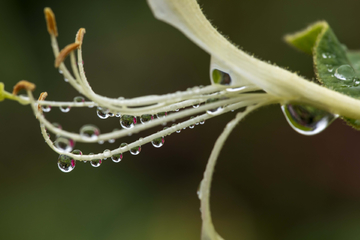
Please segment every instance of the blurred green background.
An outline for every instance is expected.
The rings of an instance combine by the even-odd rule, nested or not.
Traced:
[[[59,171],[56,164],[58,156],[45,144],[31,109],[10,101],[3,101],[0,105],[0,239],[80,239],[167,240],[200,239],[201,220],[196,192],[213,145],[226,123],[234,117],[234,112],[208,121],[204,124],[167,137],[163,148],[157,149],[148,144],[143,146],[140,155],[133,157],[127,152],[119,165],[108,160],[99,168],[93,168],[88,164],[78,163],[74,171],[66,175]],[[360,188],[359,133],[337,120],[324,133],[311,137],[299,135],[289,127],[278,106],[270,106],[251,114],[232,133],[221,154],[216,169],[212,191],[211,206],[216,228],[225,239],[300,239],[360,239]],[[209,83],[209,56],[175,29],[155,19],[145,1],[53,1],[29,1],[1,0],[0,5],[0,79],[9,91],[18,80],[26,79],[38,85],[34,95],[47,90],[50,100],[71,100],[79,94],[68,85],[53,67],[53,57],[42,9],[48,6],[55,12],[59,31],[59,41],[61,48],[73,41],[76,32],[81,26],[87,29],[83,46],[86,73],[93,88],[97,93],[111,97],[133,97],[151,94],[163,94]],[[283,0],[273,1],[199,0],[207,16],[225,35],[251,53],[312,78],[313,74],[311,58],[288,47],[281,39],[284,34],[299,30],[318,20],[327,20],[341,41],[351,49],[359,48],[360,2],[351,0],[339,1],[289,1]],[[54,108],[47,116],[52,121],[61,123],[64,129],[76,132],[85,123],[97,124],[104,133],[120,127],[117,119],[100,120],[93,109],[74,109],[65,114]],[[114,144],[94,145],[76,144],[85,153],[102,151],[106,148],[116,148],[122,142],[129,142],[160,129],[160,127],[134,136],[118,140]]]

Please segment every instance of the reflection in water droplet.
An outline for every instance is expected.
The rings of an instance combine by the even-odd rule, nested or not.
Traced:
[[[165,141],[164,138],[165,137],[158,137],[160,138],[156,138],[151,141],[153,142],[151,142],[154,147],[159,148],[163,146]]]
[[[59,108],[62,112],[66,113],[70,111],[71,108],[68,106],[60,106]]]
[[[137,122],[136,117],[129,115],[123,115],[120,120],[120,124],[123,128],[130,129],[134,127],[136,123]]]
[[[73,147],[74,147],[75,143],[72,139],[70,139],[63,137],[58,137],[55,141],[54,143],[55,147],[64,152],[68,152],[72,151]]]
[[[121,150],[122,149],[126,148],[128,144],[126,143],[121,143],[120,146]]]
[[[227,88],[226,91],[229,92],[237,92],[243,90],[247,88],[246,86],[241,86],[243,87],[231,88]]]
[[[353,68],[349,65],[341,65],[341,66],[337,68],[334,75],[337,79],[342,80],[353,80],[354,76],[355,76],[355,72]]]
[[[80,130],[80,136],[84,139],[92,140],[96,140],[100,134],[100,131],[96,126],[88,124],[89,125],[84,125]]]
[[[77,155],[82,155],[82,151],[77,149],[74,150],[70,153]],[[76,161],[76,160],[72,158],[72,160]]]
[[[200,201],[202,197],[201,188],[203,181],[204,180],[202,180],[199,185],[197,190],[197,194]]]
[[[322,110],[317,109],[313,107],[301,104],[286,104],[281,106],[281,108],[288,122],[293,129],[299,133],[305,135],[314,135],[322,131],[331,123],[337,118],[337,116]]]
[[[143,122],[143,124],[148,122],[154,119],[153,115],[149,114],[145,114],[141,115],[140,120],[142,124]]]
[[[108,112],[108,116],[110,117],[114,117],[116,115],[114,113],[110,112]]]
[[[98,107],[97,112],[97,116],[101,119],[107,119],[109,117],[108,114],[108,110],[106,108],[102,108]]]
[[[66,82],[70,81],[66,78],[64,78],[64,81]]]
[[[45,112],[50,112],[51,110],[51,106],[49,105],[42,105],[42,111]]]
[[[81,103],[81,102],[85,102],[85,101],[84,97],[80,96],[78,96],[74,98],[74,102]]]
[[[112,157],[112,161],[116,163],[118,163],[122,160],[123,156],[122,154],[114,154]]]
[[[104,140],[100,140],[99,139],[98,144],[104,144]]]
[[[76,163],[76,161],[72,159],[68,156],[66,155],[59,155],[58,162],[57,164],[59,169],[63,172],[67,173],[72,171],[75,167]]]
[[[95,167],[99,167],[102,163],[102,160],[100,159],[95,159],[90,161],[91,166]]]
[[[138,155],[141,151],[141,146],[136,146],[138,147],[134,147],[130,149],[130,153],[133,155]]]
[[[231,83],[231,78],[229,74],[225,72],[221,71],[217,69],[213,69],[212,74],[212,78],[214,82],[214,83],[224,85],[230,85]]]
[[[223,109],[220,105],[220,107],[214,109],[210,109],[206,111],[208,114],[212,115],[216,115],[222,112],[223,110]],[[210,99],[209,99],[205,102],[208,104],[213,103],[218,101],[220,99],[214,98]]]
[[[160,112],[156,114],[158,118],[163,118],[167,116],[167,112]]]
[[[195,104],[194,106],[193,104],[193,108],[197,108],[201,105],[199,104]]]
[[[205,120],[201,120],[203,121],[200,121],[200,124],[205,124]]]
[[[195,126],[195,124],[193,124],[188,126],[190,127],[188,128],[193,129]],[[193,117],[192,115],[190,119],[194,119],[194,115]]]

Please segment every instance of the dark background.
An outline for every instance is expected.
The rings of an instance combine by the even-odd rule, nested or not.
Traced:
[[[196,192],[213,145],[226,123],[234,117],[234,112],[208,121],[204,124],[167,137],[164,147],[156,149],[147,143],[138,157],[126,153],[122,162],[117,164],[108,160],[99,168],[93,168],[88,164],[78,163],[74,171],[66,175],[59,171],[56,164],[58,155],[48,148],[41,136],[38,123],[29,107],[10,101],[3,101],[0,105],[0,239],[84,239],[167,240],[200,239],[201,220]],[[257,111],[249,116],[234,130],[221,153],[216,170],[212,192],[211,204],[215,226],[224,239],[360,239],[360,183],[359,134],[338,119],[324,133],[311,137],[299,135],[289,127],[277,104]],[[50,100],[71,100],[79,94],[68,85],[53,67],[53,57],[42,9],[48,5],[55,12],[59,31],[59,41],[61,48],[73,41],[76,32],[81,26],[87,29],[83,47],[86,73],[93,88],[99,94],[111,97],[133,97],[151,94],[163,94],[209,83],[209,56],[175,29],[155,19],[145,1],[27,1],[1,0],[0,5],[0,78],[9,92],[17,81],[26,79],[38,85],[34,95],[47,90]],[[200,2],[207,16],[225,35],[251,53],[312,78],[313,74],[311,58],[287,46],[282,39],[284,34],[299,30],[318,20],[327,20],[341,41],[351,49],[359,48],[360,2],[351,0],[341,1],[262,1],[213,0]],[[120,127],[117,118],[98,120],[94,109],[74,109],[65,114],[54,108],[47,116],[52,121],[60,122],[65,129],[76,132],[85,123],[97,124],[104,133]],[[85,153],[102,151],[106,148],[116,148],[122,142],[129,142],[161,129],[157,128],[110,144],[76,145]]]

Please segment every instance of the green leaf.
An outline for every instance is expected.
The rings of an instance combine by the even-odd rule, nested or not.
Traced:
[[[313,56],[314,67],[316,76],[321,85],[354,98],[360,99],[360,52],[347,50],[346,46],[340,43],[332,30],[326,22],[322,21],[310,26],[304,30],[297,33],[285,36],[285,41],[296,48]],[[360,120],[356,120],[344,118],[347,122],[350,125],[357,129],[360,129]]]

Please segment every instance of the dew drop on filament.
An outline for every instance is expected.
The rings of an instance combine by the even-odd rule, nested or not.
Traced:
[[[95,159],[90,161],[91,166],[95,167],[99,167],[102,163],[102,160],[100,159]]]
[[[138,147],[134,147],[130,149],[130,153],[133,155],[138,155],[141,151],[141,146],[136,146]]]
[[[115,154],[111,157],[113,162],[118,163],[122,160],[123,156],[121,153],[119,154]]]
[[[165,141],[164,138],[165,137],[160,137],[153,139],[152,142],[151,142],[154,147],[159,148],[163,146]]]
[[[55,147],[64,152],[71,152],[75,144],[74,140],[63,137],[58,137],[55,141],[54,143]]]
[[[84,125],[80,130],[80,136],[84,139],[92,140],[96,140],[100,134],[100,131],[96,126],[89,124],[88,125]]]
[[[300,104],[292,104],[288,103],[290,104],[285,104],[281,106],[281,108],[288,122],[293,129],[299,133],[304,135],[308,135],[308,136],[317,134],[324,130],[329,125],[338,117],[335,115],[319,109],[317,109],[311,106]]]
[[[109,117],[106,110],[99,108],[97,110],[97,116],[101,119],[107,119]]]
[[[120,124],[123,128],[130,129],[134,127],[137,121],[135,116],[127,115],[123,115],[120,119]]]
[[[145,114],[141,115],[140,120],[142,124],[143,122],[143,124],[148,122],[154,119],[153,115],[149,114]]]
[[[68,106],[60,106],[59,108],[62,112],[66,113],[70,111],[71,108]]]
[[[51,110],[51,106],[49,105],[42,105],[42,111],[45,112],[50,112]]]
[[[58,159],[58,164],[57,162],[58,167],[62,172],[66,173],[70,172],[75,168],[76,162],[75,160],[66,155],[60,155]]]

